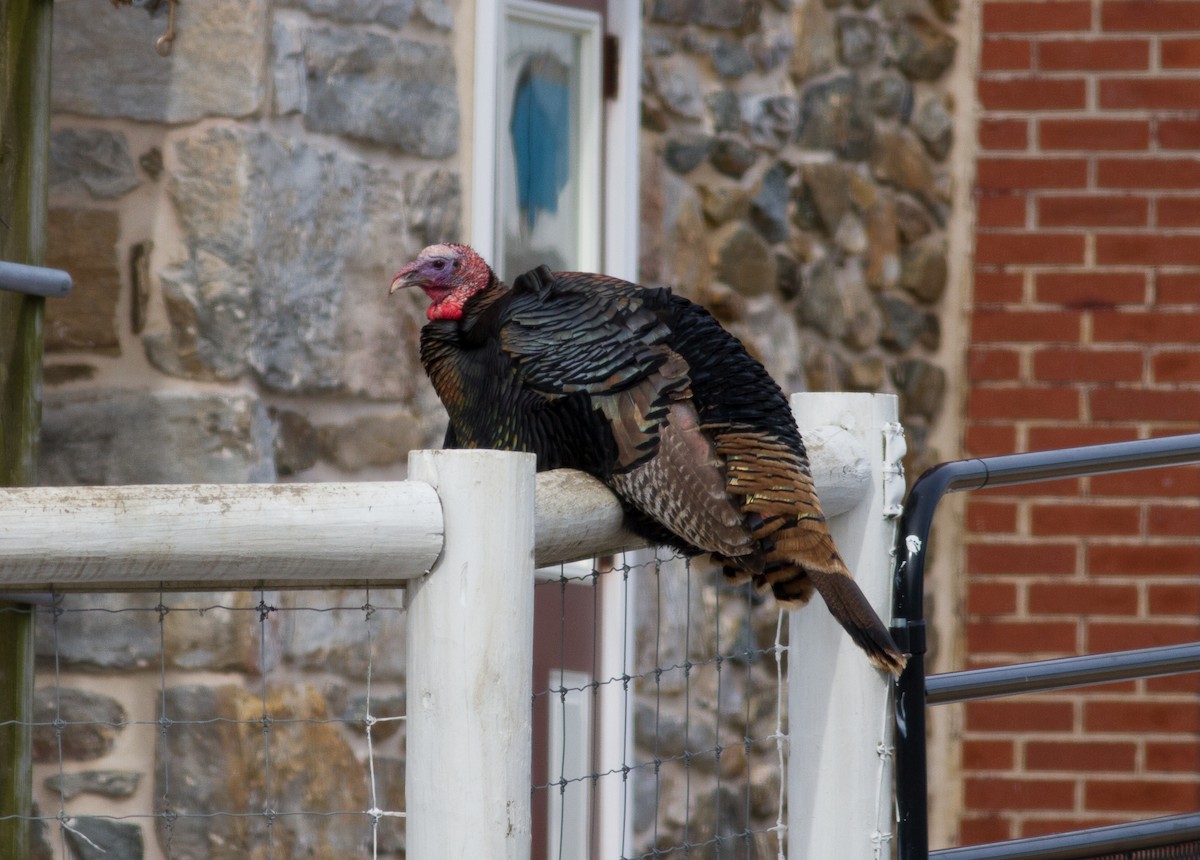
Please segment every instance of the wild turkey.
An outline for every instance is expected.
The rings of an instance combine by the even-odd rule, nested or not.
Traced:
[[[899,675],[906,660],[853,580],[830,536],[813,486],[804,445],[784,395],[759,362],[703,308],[667,290],[646,288],[608,276],[534,269],[506,286],[471,247],[440,243],[427,248],[395,276],[390,290],[418,286],[432,299],[421,335],[420,358],[449,415],[446,447],[509,449],[536,453],[538,469],[573,468],[590,473],[609,485],[625,506],[632,526],[651,540],[691,553],[710,552],[733,581],[749,580],[788,606],[805,605],[815,587],[836,618],[877,667]]]

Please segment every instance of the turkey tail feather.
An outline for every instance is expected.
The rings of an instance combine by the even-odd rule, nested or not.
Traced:
[[[806,569],[806,575],[823,599],[830,612],[876,667],[898,676],[904,670],[906,659],[857,584],[848,573]],[[776,594],[786,589],[787,583],[780,583],[775,586]]]

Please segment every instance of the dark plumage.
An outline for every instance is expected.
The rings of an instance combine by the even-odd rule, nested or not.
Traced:
[[[830,536],[812,483],[805,448],[783,393],[759,363],[701,307],[664,289],[650,289],[599,274],[552,273],[544,266],[518,277],[509,289],[469,246],[432,245],[395,277],[391,290],[418,285],[433,299],[421,339],[421,360],[450,417],[446,446],[534,451],[540,470],[575,467],[608,483],[626,507],[633,527],[651,539],[692,553],[711,552],[732,580],[750,579],[789,606],[804,605],[815,586],[836,618],[877,667],[897,674],[904,668],[903,656],[851,577]]]

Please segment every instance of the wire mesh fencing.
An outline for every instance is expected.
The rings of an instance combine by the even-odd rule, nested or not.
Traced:
[[[2,607],[0,611],[36,613],[37,668],[33,716],[36,858],[279,858],[404,857],[405,621],[402,590],[358,589],[280,592],[57,594],[32,607]],[[535,586],[532,806],[534,858],[783,858],[785,845],[786,627],[773,603],[725,582],[719,571],[661,550],[632,553],[613,562],[563,566]]]
[[[403,857],[403,647],[402,592],[359,590],[197,594],[55,595],[36,607],[37,670],[33,722],[36,857],[206,858]]]
[[[636,553],[586,571],[564,569],[558,578],[539,583],[538,612],[554,616],[541,622],[541,631],[557,632],[558,657],[541,683],[535,666],[534,857],[540,857],[536,837],[539,814],[548,822],[546,858],[605,856],[628,858],[782,858],[785,852],[786,630],[780,610],[745,586],[730,586],[717,569],[661,550]],[[601,634],[621,642],[623,671],[614,673],[600,660]],[[604,694],[619,695],[624,719],[617,724],[596,719]],[[616,733],[621,760],[596,762],[599,736]],[[597,826],[620,830],[619,853],[595,855],[605,836]],[[545,767],[538,764],[539,711],[548,713]],[[600,797],[619,784],[619,815],[602,813]],[[624,617],[632,628],[620,632],[599,629],[599,618]],[[591,747],[579,741],[578,725],[591,726]],[[603,613],[604,599],[622,601],[619,613]],[[619,586],[599,587],[604,577],[619,579]]]

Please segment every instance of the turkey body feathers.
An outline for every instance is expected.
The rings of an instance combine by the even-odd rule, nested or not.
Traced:
[[[905,660],[850,575],[829,535],[811,479],[805,448],[784,394],[759,362],[703,308],[666,290],[645,288],[607,276],[552,272],[542,267],[517,278],[511,289],[494,277],[464,303],[461,320],[434,319],[422,329],[421,360],[450,416],[447,444],[468,448],[502,448],[536,453],[539,470],[575,467],[605,480],[623,502],[633,527],[654,542],[670,544],[688,553],[712,553],[732,580],[750,579],[788,605],[803,605],[815,586],[830,610],[877,666],[898,674]]]

